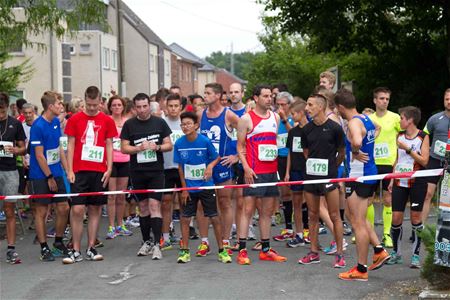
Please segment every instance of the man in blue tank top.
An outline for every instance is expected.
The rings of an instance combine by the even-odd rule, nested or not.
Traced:
[[[374,230],[366,218],[368,199],[373,196],[376,188],[376,181],[370,180],[362,182],[350,182],[346,183],[346,197],[349,210],[349,214],[356,237],[357,253],[357,265],[348,271],[339,274],[339,278],[345,280],[349,280],[368,281],[368,270],[375,270],[381,267],[390,257],[386,250],[382,247],[378,238]],[[348,177],[356,177],[372,175],[377,175],[377,170],[373,154],[374,150],[374,141],[379,132],[380,127],[376,125],[366,116],[358,113],[356,109],[356,100],[353,94],[349,90],[341,89],[336,93],[335,100],[338,110],[342,117],[348,121],[348,129],[346,143],[347,160],[349,168],[349,173]],[[374,246],[373,264],[367,268],[367,260],[369,243]]]

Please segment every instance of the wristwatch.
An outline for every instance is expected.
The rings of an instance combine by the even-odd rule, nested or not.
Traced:
[[[411,154],[412,148],[410,148],[404,151],[408,154]]]
[[[53,175],[54,174],[51,174],[47,176],[46,179],[48,180],[54,178]]]

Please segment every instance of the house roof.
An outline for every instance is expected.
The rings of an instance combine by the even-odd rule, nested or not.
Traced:
[[[249,82],[245,80],[244,80],[228,71],[228,70],[222,68],[217,71],[222,72],[233,78],[238,82],[243,83],[241,84],[246,84]]]
[[[213,71],[213,72],[217,70],[217,67],[211,64],[205,60],[202,60],[203,64],[204,63],[203,67],[199,68],[199,71],[205,71],[205,72],[209,71]]]
[[[174,53],[178,56],[187,61],[192,63],[197,66],[200,67],[204,66],[205,62],[200,58],[191,52],[182,47],[176,43],[173,43],[169,45],[169,46]]]

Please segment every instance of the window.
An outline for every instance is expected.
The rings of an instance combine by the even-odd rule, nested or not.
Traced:
[[[12,45],[9,50],[10,53],[13,54],[23,54],[23,44],[19,44],[21,45]]]
[[[198,78],[198,69],[195,67],[193,67],[193,79],[195,82]]]
[[[74,44],[70,44],[69,48],[70,46],[70,53],[71,55],[75,55],[76,53],[76,46]]]
[[[110,67],[110,50],[107,48],[103,47],[102,56],[102,63],[103,69],[109,69]]]
[[[154,72],[155,70],[155,56],[152,54],[150,54],[150,60],[149,58],[150,62],[149,60],[150,66],[150,72]]]
[[[81,46],[80,47],[79,49],[80,55],[89,55],[91,54],[90,45],[91,44],[83,43],[79,45]]]
[[[113,70],[117,70],[117,51],[115,50],[111,50],[111,69]]]
[[[166,59],[165,62],[164,70],[165,68],[165,74],[166,76],[170,76],[170,66],[169,59]]]

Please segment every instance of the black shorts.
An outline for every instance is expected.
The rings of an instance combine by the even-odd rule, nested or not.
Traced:
[[[181,182],[179,174],[178,169],[168,169],[164,170],[164,175],[165,179],[164,188],[173,188],[175,187],[180,188],[181,186]],[[164,194],[171,194],[174,192],[167,192]]]
[[[315,195],[316,196],[324,196],[328,193],[340,187],[338,183],[330,183],[324,184],[326,183],[322,184],[309,184],[304,186],[304,191]]]
[[[242,165],[243,164],[237,163],[232,166],[233,170],[234,177],[232,178],[235,180],[236,184],[245,184],[244,171]]]
[[[287,161],[287,157],[282,157],[278,156],[278,169],[279,181],[284,181],[284,180],[286,173]]]
[[[377,170],[379,175],[380,174],[393,173],[393,166],[385,165],[377,165]],[[387,192],[391,179],[385,179],[383,180],[382,181],[382,189]]]
[[[73,193],[96,192],[100,192],[104,191],[103,184],[101,180],[104,174],[103,172],[87,171],[82,171],[75,173],[75,182],[71,186],[71,192]],[[92,205],[99,206],[107,204],[107,196],[104,195],[100,196],[84,196],[72,197],[70,201],[70,206],[77,205]]]
[[[260,198],[267,197],[278,197],[279,195],[279,191],[277,186],[273,185],[274,186],[265,186],[253,188],[244,188],[243,192],[243,196],[245,197],[247,196],[251,196]],[[275,183],[279,180],[278,179],[277,173],[269,173],[265,174],[257,174],[257,178],[254,178],[254,183],[267,183],[271,182]]]
[[[378,185],[377,183],[373,184],[369,184],[358,182],[346,182],[345,185],[345,196],[346,198],[350,197],[355,191],[358,197],[364,198],[368,198],[373,197]]]
[[[421,212],[423,208],[424,202],[425,197],[427,192],[427,181],[422,179],[421,181],[415,181],[410,188],[396,186],[396,185],[393,186],[392,197],[392,210],[399,212],[404,212],[408,201],[409,200],[411,204],[409,209],[412,211]],[[421,179],[420,177],[415,179]]]
[[[430,155],[429,160],[426,169],[438,169],[443,168],[443,163],[441,160],[433,158]],[[431,183],[437,185],[439,181],[441,178],[441,176],[434,176],[430,177],[424,177],[428,183]]]
[[[112,177],[116,178],[123,177],[129,177],[130,169],[129,162],[114,162],[113,165],[111,176]]]
[[[49,188],[47,179],[36,179],[30,180],[30,194],[36,195],[39,194],[65,194],[66,190],[63,177],[54,177],[57,184],[58,190],[57,192],[51,192]],[[64,197],[53,197],[51,198],[38,198],[32,199],[32,203],[47,204],[45,205],[62,202],[66,202],[68,199]]]
[[[143,172],[131,172],[131,180],[134,190],[149,189],[164,189],[164,174],[162,171],[152,172],[145,171]],[[162,200],[162,193],[140,193],[136,195],[135,193],[137,201],[141,201],[149,199],[154,199],[160,201]]]
[[[303,175],[301,171],[292,171],[291,169],[290,174],[290,181],[299,181],[304,180],[304,179]],[[293,191],[303,191],[304,189],[304,185],[290,185],[290,189]]]
[[[203,190],[199,192],[190,192],[188,200],[186,204],[182,208],[182,217],[191,217],[196,216],[198,201],[200,200],[202,205],[205,217],[213,217],[218,216],[217,202],[216,197],[214,190]]]

